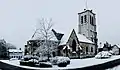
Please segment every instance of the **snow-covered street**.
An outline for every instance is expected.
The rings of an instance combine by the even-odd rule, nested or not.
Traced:
[[[44,70],[48,69],[52,70],[63,69],[69,69],[80,68],[84,67],[91,66],[104,63],[108,62],[113,60],[120,59],[120,55],[116,55],[118,56],[112,56],[111,58],[105,59],[98,59],[94,58],[80,59],[71,59],[71,61],[70,65],[69,65],[66,67],[58,67],[57,65],[53,65],[53,67],[51,68],[44,68],[32,67],[26,66],[22,66],[19,64],[19,60],[10,60],[12,61],[8,60],[0,60],[2,62],[12,65],[24,68],[31,69],[46,69]]]

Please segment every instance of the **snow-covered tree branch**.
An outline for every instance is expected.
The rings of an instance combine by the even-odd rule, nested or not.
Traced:
[[[43,40],[43,41],[40,46],[40,47],[36,49],[36,53],[38,53],[43,56],[46,56],[47,54],[49,60],[49,55],[52,54],[52,51],[55,50],[56,47],[53,46],[56,46],[55,41],[53,41],[54,36],[55,37],[53,32],[51,31],[52,29],[53,24],[52,19],[46,19],[42,18],[39,22],[39,26],[38,24],[39,27],[37,28],[35,33],[39,36],[36,36],[39,38],[37,39]]]

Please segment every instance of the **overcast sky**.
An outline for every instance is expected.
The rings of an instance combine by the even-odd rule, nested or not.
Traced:
[[[54,27],[57,31],[58,30],[65,32],[71,31],[73,28],[77,28],[78,22],[78,13],[83,11],[83,10],[85,7],[85,0],[46,0],[0,0],[0,39],[5,39],[6,41],[15,45],[19,48],[19,47],[23,48],[27,40],[29,40],[33,34],[35,30],[36,26],[36,23],[37,25],[39,21],[38,20],[42,18],[52,18],[54,23],[53,29]],[[118,0],[88,0],[88,8],[93,10],[94,13],[96,13],[97,23],[97,28],[99,41],[103,42],[107,41],[113,44],[120,44],[120,7],[120,1]]]

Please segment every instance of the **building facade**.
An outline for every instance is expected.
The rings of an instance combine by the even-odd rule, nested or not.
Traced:
[[[29,41],[27,41],[27,45],[25,45],[25,53],[24,53],[25,55],[34,55],[34,54],[38,56],[47,56],[48,54],[49,53],[50,56],[54,56],[57,55],[56,51],[57,52],[58,41],[52,41],[52,40],[50,40],[48,41],[48,46],[45,47],[44,43],[45,44],[45,40],[29,40]],[[49,46],[49,47],[48,47]],[[48,52],[49,51],[49,52]]]
[[[22,59],[23,57],[23,51],[19,49],[10,49],[8,50],[9,58],[12,59]]]
[[[118,45],[113,45],[111,49],[111,51],[112,51],[114,55],[120,55],[120,46]]]
[[[95,52],[95,46],[93,42],[85,37],[85,36],[81,34],[77,34],[74,29],[73,29],[66,43],[67,44],[61,45],[57,48],[61,49],[58,51],[60,54],[60,56],[65,56],[71,58],[79,58],[90,57],[94,56]]]
[[[68,37],[68,38],[65,44],[60,46],[59,48],[60,50],[58,51],[61,55],[70,57],[71,58],[80,58],[84,57],[82,58],[89,56],[87,57],[91,56],[95,56],[93,55],[97,54],[97,40],[98,42],[97,36],[96,23],[96,19],[95,14],[91,11],[93,10],[88,10],[84,9],[84,11],[80,13],[78,13],[79,18],[78,22],[79,20],[78,28],[78,32],[76,33],[75,29],[73,29],[69,36]]]

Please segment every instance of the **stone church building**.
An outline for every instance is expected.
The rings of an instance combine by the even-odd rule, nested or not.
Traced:
[[[78,58],[87,57],[94,56],[97,52],[97,39],[98,41],[97,36],[96,25],[96,21],[95,14],[91,11],[93,10],[88,10],[84,9],[84,11],[80,13],[78,13],[79,19],[78,17],[79,21],[78,28],[78,32],[75,31],[75,29],[73,29],[68,38],[66,42],[59,45],[58,50],[59,55],[62,56],[66,56],[72,58]]]
[[[79,15],[78,19],[79,21],[78,26],[78,30],[72,29],[73,30],[69,33],[67,34],[57,33],[53,28],[52,31],[53,32],[55,37],[55,41],[53,41],[51,42],[55,44],[52,45],[50,45],[56,49],[57,50],[50,50],[56,53],[53,53],[58,56],[66,56],[72,58],[81,58],[94,56],[97,52],[97,39],[98,41],[97,37],[96,24],[96,19],[95,15],[92,10],[88,10],[84,9],[84,11],[80,13],[78,13],[78,17]],[[29,40],[27,43],[27,45],[25,45],[25,56],[27,53],[31,55],[37,50],[38,51],[42,50],[37,48],[41,47],[44,43],[44,40]],[[65,42],[62,42],[63,41]]]

